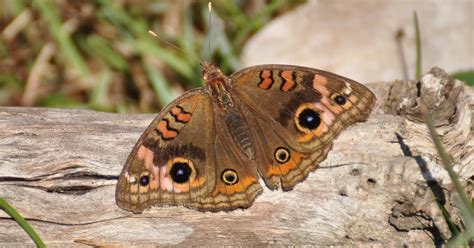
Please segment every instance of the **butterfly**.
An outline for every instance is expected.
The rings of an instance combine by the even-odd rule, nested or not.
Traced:
[[[367,120],[377,98],[367,87],[350,79],[326,71],[291,65],[262,65],[245,68],[227,77],[212,63],[201,63],[205,86],[186,92],[163,109],[140,137],[129,156],[119,177],[116,189],[116,202],[119,207],[138,214],[151,206],[176,205],[204,211],[225,211],[250,207],[256,198],[263,190],[259,177],[272,190],[281,188],[285,191],[291,190],[299,183],[305,180],[309,173],[316,170],[320,162],[325,159],[332,146],[333,141],[343,129],[352,124]]]

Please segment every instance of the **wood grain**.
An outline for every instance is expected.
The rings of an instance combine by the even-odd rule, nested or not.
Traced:
[[[119,209],[114,203],[114,193],[117,177],[127,156],[137,139],[155,115],[98,113],[94,111],[7,107],[0,107],[0,195],[13,205],[30,223],[49,246],[108,246],[197,245],[301,245],[307,244],[352,246],[357,245],[387,245],[432,246],[441,239],[450,237],[449,231],[434,200],[433,191],[441,194],[454,219],[459,218],[448,175],[442,167],[429,137],[426,126],[417,117],[417,110],[401,111],[406,101],[416,99],[419,92],[413,91],[414,82],[404,82],[408,91],[399,93],[400,87],[389,84],[370,84],[380,100],[368,121],[349,127],[334,143],[334,147],[319,169],[291,191],[286,192],[266,190],[249,209],[230,212],[204,213],[179,207],[153,208],[138,216]],[[449,112],[449,106],[433,110],[445,109],[438,119],[446,147],[454,158],[464,184],[474,175],[473,108],[473,90],[459,82],[450,81],[445,85],[439,85],[440,79],[448,80],[446,75],[433,70],[421,80],[424,87],[420,95],[449,87],[449,92],[433,103],[454,105],[456,112]],[[18,246],[33,243],[22,229],[0,210],[0,246]],[[471,195],[473,188],[467,188]]]

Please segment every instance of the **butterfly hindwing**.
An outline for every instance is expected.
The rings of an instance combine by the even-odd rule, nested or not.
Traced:
[[[271,188],[275,188],[280,182],[283,189],[288,190],[303,180],[310,172],[315,170],[318,163],[324,159],[331,148],[333,139],[339,134],[341,130],[353,123],[366,120],[375,102],[375,96],[368,88],[352,80],[331,73],[310,68],[281,65],[263,65],[244,69],[231,75],[235,94],[238,99],[250,110],[251,114],[247,116],[256,127],[252,129],[262,152],[258,157],[262,160],[258,164],[258,168],[267,185]]]

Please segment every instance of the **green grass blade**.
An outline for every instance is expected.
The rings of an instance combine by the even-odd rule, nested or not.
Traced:
[[[225,54],[224,58],[224,62],[228,65],[229,65],[232,71],[236,71],[241,68],[240,60],[234,51],[230,42],[224,31],[222,29],[222,32],[219,32],[218,35],[219,50],[221,54]]]
[[[142,55],[151,54],[160,58],[163,62],[167,64],[179,73],[187,78],[192,78],[194,73],[192,68],[186,61],[182,59],[170,52],[156,45],[157,43],[152,41],[149,37],[144,37],[136,41],[136,46]]]
[[[460,229],[453,221],[450,215],[445,206],[441,204],[439,200],[437,198],[436,202],[438,206],[441,210],[444,218],[453,236],[458,236],[461,234],[461,230]]]
[[[38,106],[54,108],[67,108],[72,109],[76,108],[83,109],[87,109],[88,105],[84,103],[78,101],[72,98],[60,93],[54,93],[56,94],[51,94],[42,98],[38,101]]]
[[[147,33],[147,28],[145,24],[140,20],[132,18],[125,10],[116,5],[114,1],[106,0],[99,0],[98,2],[100,5],[99,11],[102,13],[104,17],[117,27],[120,31],[124,32],[128,32],[128,31],[136,37],[143,35]]]
[[[276,0],[270,2],[266,5],[256,15],[255,13],[255,18],[249,18],[247,24],[243,26],[235,36],[233,40],[233,46],[240,46],[249,37],[251,33],[259,29],[267,23],[271,18],[273,14],[285,4],[285,1],[281,0]]]
[[[242,9],[242,6],[237,3],[237,1],[222,1],[217,4],[216,3],[217,8],[215,8],[217,13],[217,11],[221,13],[221,15],[226,16],[227,21],[228,20],[232,20],[233,25],[237,26],[238,27],[243,27],[247,26],[249,22],[249,21],[254,17],[245,15],[245,13]]]
[[[415,37],[416,41],[416,63],[415,80],[420,80],[422,72],[422,54],[421,41],[419,24],[416,11],[414,13]]]
[[[192,12],[190,7],[187,7],[184,11],[183,32],[182,39],[180,39],[183,51],[184,50],[187,56],[187,54],[188,54],[192,56],[196,56],[195,51],[195,46],[196,41],[194,37],[193,30],[193,19]]]
[[[86,64],[80,55],[74,44],[67,33],[62,29],[62,24],[59,16],[56,11],[56,6],[54,6],[55,1],[33,1],[34,4],[38,9],[41,15],[45,20],[49,27],[51,33],[59,45],[66,58],[70,61],[73,66],[81,76],[88,76],[89,72],[88,68]]]
[[[107,97],[108,92],[111,84],[112,76],[110,72],[108,71],[104,71],[100,76],[98,79],[96,84],[92,91],[92,93],[89,102],[90,106],[97,110],[105,110],[110,109],[110,106],[108,106]]]
[[[0,59],[2,60],[7,59],[10,53],[8,50],[7,45],[3,40],[0,40]]]
[[[152,39],[148,33],[149,28],[144,20],[131,16],[124,10],[115,5],[114,2],[107,0],[100,0],[101,6],[100,10],[104,17],[121,31],[128,38],[127,40],[131,45],[133,47],[137,48],[138,52],[143,55],[150,53],[160,58],[165,63],[182,75],[188,79],[193,78],[194,71],[187,61],[159,46],[159,43]]]
[[[110,45],[108,45],[112,43],[100,35],[93,34],[81,39],[79,43],[81,46],[82,50],[86,51],[90,56],[100,59],[115,70],[122,72],[126,72],[128,68],[128,63],[126,59],[122,57],[120,53],[116,52]]]
[[[473,240],[474,236],[474,229],[471,229],[465,232],[461,235],[455,237],[450,241],[447,244],[446,242],[446,247],[450,248],[467,247],[471,247],[467,245],[469,242]]]
[[[6,87],[17,90],[23,90],[23,84],[21,80],[17,78],[17,76],[12,73],[6,73],[4,74],[0,74],[0,88]]]
[[[144,68],[151,82],[151,84],[155,92],[155,94],[158,98],[158,100],[161,106],[164,107],[178,96],[178,94],[171,89],[168,85],[167,81],[160,71],[156,69],[151,67],[146,61],[143,61]]]
[[[223,63],[220,63],[220,66],[223,71],[226,72],[228,68],[226,67],[230,67],[231,71],[235,71],[240,69],[240,63],[238,57],[235,52],[232,45],[227,36],[224,29],[224,21],[215,13],[212,17],[211,24],[209,25],[212,30],[211,37],[207,36],[204,44],[208,44],[210,38],[212,42],[212,44],[210,52],[207,45],[203,47],[202,54],[203,58],[205,54],[209,54],[210,57],[217,49],[222,55]],[[203,17],[207,16],[209,12],[203,11],[202,13]],[[208,22],[210,20],[203,18]]]
[[[3,7],[11,11],[16,15],[20,14],[27,6],[27,1],[21,0],[17,0],[15,1],[3,1]]]
[[[463,188],[458,174],[453,170],[452,159],[448,155],[445,150],[439,137],[434,126],[434,121],[431,113],[426,113],[425,117],[428,128],[434,144],[439,155],[449,175],[457,193],[461,201],[459,205],[460,210],[463,221],[466,227],[466,231],[460,235],[456,235],[457,233],[453,231],[453,240],[449,243],[448,247],[459,247],[463,244],[468,244],[466,243],[474,237],[474,211],[471,206],[471,202],[468,198],[466,193]],[[448,215],[446,222],[450,223],[452,221]]]
[[[466,82],[468,85],[473,86],[474,86],[474,70],[470,70],[466,71],[462,71],[454,73],[452,75],[453,78]]]
[[[474,215],[474,211],[470,207],[471,203],[468,199],[467,195],[463,188],[458,175],[453,169],[452,161],[449,157],[445,150],[439,137],[434,126],[434,122],[433,119],[432,114],[426,114],[425,118],[426,118],[427,125],[434,144],[439,155],[449,175],[462,202],[463,207],[469,209],[470,217],[473,221]]]
[[[18,223],[25,231],[28,234],[38,247],[46,247],[44,243],[35,231],[21,215],[4,199],[0,197],[0,208],[2,209]]]

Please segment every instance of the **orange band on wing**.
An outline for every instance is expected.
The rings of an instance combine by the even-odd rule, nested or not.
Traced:
[[[189,122],[189,121],[191,117],[191,115],[186,113],[181,113],[177,116],[177,120],[181,122],[185,122],[185,123]]]
[[[153,175],[152,179],[149,185],[152,190],[154,190],[158,189],[159,185],[159,177],[158,177],[155,175]]]
[[[341,106],[331,103],[328,97],[324,96],[323,96],[321,100],[321,103],[324,104],[325,107],[329,109],[332,113],[337,114],[341,113],[343,110],[343,108]]]
[[[174,106],[170,111],[171,115],[175,118],[175,120],[179,122],[186,123],[191,119],[191,114],[187,112],[186,112],[179,106]]]
[[[300,142],[306,142],[311,141],[314,137],[315,136],[311,131],[310,133],[306,133],[298,137],[297,140]]]
[[[256,178],[247,176],[242,178],[241,178],[239,183],[237,183],[234,185],[225,185],[217,184],[216,187],[213,192],[213,196],[216,196],[220,194],[225,194],[229,195],[230,194],[241,193],[245,191],[248,187],[256,182]]]
[[[327,126],[324,122],[321,122],[320,126],[314,131],[312,132],[318,137],[320,137],[329,130]]]
[[[272,85],[273,83],[272,72],[269,70],[263,70],[260,74],[260,78],[261,80],[259,84],[258,85],[261,89],[265,89],[265,90],[269,89]]]
[[[281,72],[281,76],[284,80],[284,81],[281,86],[281,90],[287,92],[291,90],[295,87],[296,83],[294,81],[293,76],[293,72],[291,71],[283,71]]]
[[[143,145],[140,145],[137,151],[137,155],[136,155],[139,160],[143,160],[143,163],[147,169],[147,170],[151,171],[154,167],[153,161],[154,157],[154,152],[148,148]]]
[[[300,164],[302,158],[302,154],[297,152],[294,152],[291,154],[292,158],[288,162],[280,165],[272,165],[268,167],[270,168],[267,172],[267,176],[270,177],[276,175],[285,175],[290,171],[295,168]]]
[[[323,76],[316,74],[313,80],[313,88],[323,95],[329,97],[330,93],[326,86],[328,82],[327,78]]]
[[[298,142],[302,142],[303,143],[311,141],[315,138],[317,137],[321,137],[323,134],[329,130],[327,126],[324,122],[321,122],[320,126],[315,130],[301,135],[297,138]]]
[[[170,110],[171,114],[175,116],[181,113],[182,111],[181,107],[176,106],[174,107]]]
[[[139,185],[137,184],[131,184],[130,187],[130,193],[134,193],[133,194],[138,192],[139,188]]]
[[[328,81],[327,78],[318,74],[315,74],[314,80],[313,82],[317,84],[326,85],[327,85]]]
[[[190,188],[196,188],[203,185],[205,181],[205,179],[203,178],[197,178],[197,179],[192,181],[191,183],[182,183],[184,184],[173,183],[173,188],[175,193],[189,192],[190,190]]]
[[[137,151],[137,159],[142,160],[142,162],[145,166],[148,171],[151,172],[150,177],[150,182],[149,187],[154,190],[158,188],[158,169],[153,163],[154,156],[154,152],[152,151],[148,148],[143,145],[140,145]]]
[[[165,118],[158,123],[156,130],[160,133],[162,138],[167,140],[175,138],[178,134],[177,130],[175,130],[169,127],[168,124],[168,122]]]

